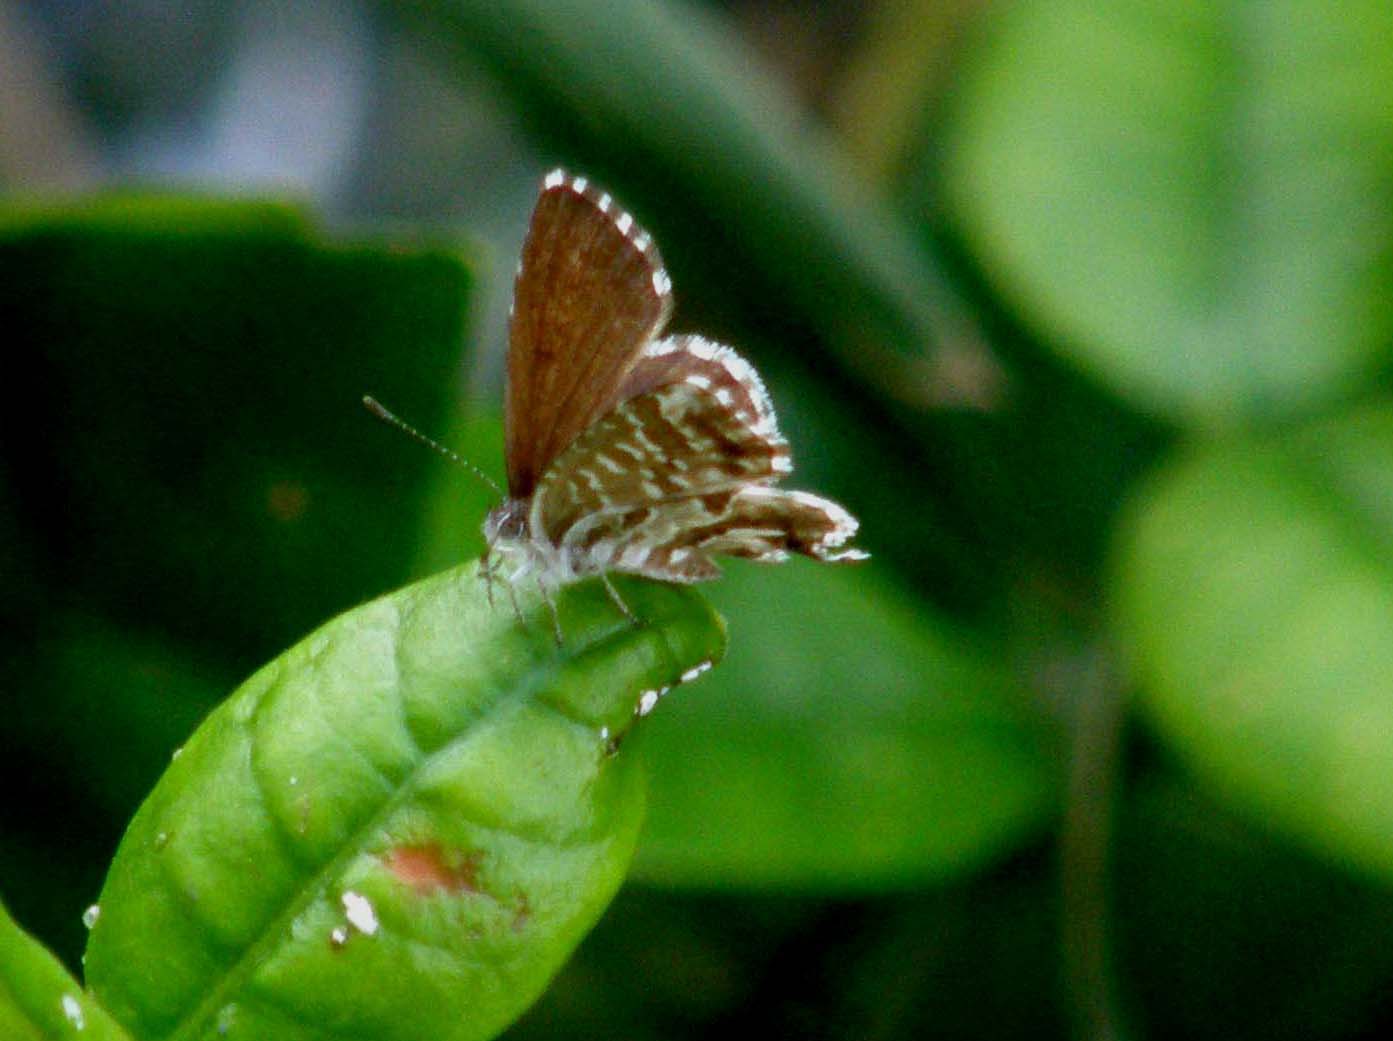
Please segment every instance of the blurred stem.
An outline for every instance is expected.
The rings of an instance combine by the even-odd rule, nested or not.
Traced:
[[[1078,663],[1074,687],[1077,694],[1069,754],[1065,812],[1060,840],[1062,966],[1067,1003],[1072,1019],[1074,1036],[1082,1041],[1126,1041],[1137,1035],[1124,1018],[1117,992],[1112,930],[1112,911],[1109,885],[1115,814],[1121,786],[1122,747],[1126,703],[1110,656],[1104,648],[1095,648]]]
[[[923,130],[927,111],[940,98],[961,25],[981,7],[984,0],[883,0],[868,16],[865,42],[849,64],[848,71],[830,106],[832,118],[860,174],[871,184],[884,190],[892,185],[900,165]]]

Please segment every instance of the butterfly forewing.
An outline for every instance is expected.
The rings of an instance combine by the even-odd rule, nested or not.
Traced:
[[[526,499],[557,456],[620,400],[622,386],[636,360],[665,324],[671,307],[671,287],[653,240],[612,199],[582,178],[555,171],[546,178],[527,235],[518,272],[510,328],[506,409],[506,456],[510,495]]]

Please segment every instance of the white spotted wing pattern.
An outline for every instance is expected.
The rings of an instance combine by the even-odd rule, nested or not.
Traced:
[[[775,487],[792,469],[789,446],[779,432],[772,404],[756,371],[732,349],[690,334],[659,338],[671,307],[671,284],[651,238],[606,194],[558,169],[546,177],[524,247],[510,328],[506,430],[509,498],[491,512],[484,528],[490,550],[510,562],[512,582],[533,574],[545,591],[579,578],[613,571],[684,583],[714,579],[720,572],[712,557],[724,554],[773,563],[797,552],[822,561],[856,561],[867,555],[846,545],[857,529],[857,520],[838,504],[811,494]]]

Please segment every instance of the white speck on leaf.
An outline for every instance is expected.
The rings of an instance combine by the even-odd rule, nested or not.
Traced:
[[[713,663],[709,660],[700,663],[682,674],[679,681],[683,683],[688,683],[694,680],[710,669]]]
[[[89,930],[93,928],[99,919],[101,910],[99,904],[93,904],[84,911],[81,918],[82,923],[85,928]]]
[[[219,1036],[225,1036],[229,1033],[234,1022],[238,1010],[236,1003],[230,1003],[220,1008],[216,1021],[216,1030]]]
[[[349,923],[354,929],[368,936],[374,935],[380,926],[375,911],[370,901],[357,892],[349,890],[344,892],[341,898],[342,905]]]
[[[69,994],[64,994],[61,998],[61,1005],[64,1016],[73,1026],[75,1030],[81,1031],[85,1029],[85,1019],[81,1005],[77,998]]]

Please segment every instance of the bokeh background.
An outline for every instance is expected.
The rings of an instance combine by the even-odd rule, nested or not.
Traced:
[[[1374,1038],[1393,1029],[1393,37],[1393,9],[1382,0],[1015,0],[639,2],[0,0],[0,316],[6,353],[0,470],[0,894],[15,916],[76,969],[89,905],[128,817],[197,721],[253,669],[337,612],[476,553],[489,494],[360,411],[368,391],[493,470],[500,466],[499,396],[512,268],[541,174],[558,162],[607,184],[661,243],[679,300],[674,325],[735,344],[764,372],[799,464],[795,482],[849,504],[875,560],[859,569],[734,567],[708,593],[730,620],[731,654],[718,671],[667,699],[645,725],[652,807],[631,882],[543,999],[507,1038],[697,1038],[743,1029],[783,1038]]]

